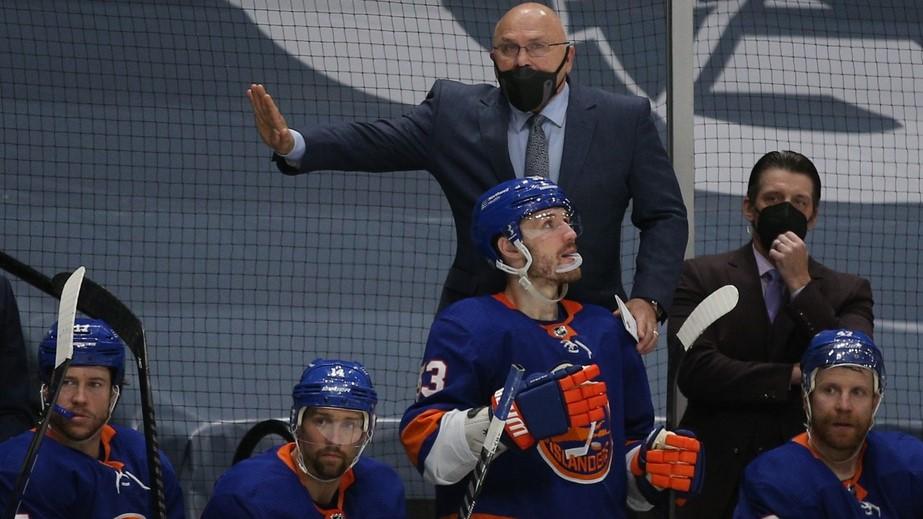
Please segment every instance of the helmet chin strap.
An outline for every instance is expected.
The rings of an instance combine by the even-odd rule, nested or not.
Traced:
[[[322,479],[309,470],[308,469],[304,462],[300,446],[300,442],[296,435],[295,448],[295,454],[296,452],[295,460],[297,465],[302,472],[310,478],[322,483],[329,483],[337,481],[341,476],[328,479]]]
[[[566,296],[568,289],[568,283],[561,284],[556,298],[548,298],[537,289],[528,277],[528,271],[532,264],[533,260],[531,253],[521,240],[518,239],[512,242],[517,249],[525,258],[525,263],[522,267],[518,268],[513,267],[505,263],[500,259],[496,260],[495,264],[498,269],[506,273],[518,276],[518,282],[529,295],[545,303],[554,304],[560,301]],[[565,266],[559,268],[555,271],[562,274],[576,269],[580,267],[582,263],[582,257],[577,253],[573,253],[574,262]]]
[[[367,445],[370,443],[371,437],[366,438],[353,459],[345,469],[341,475],[332,478],[326,479],[321,478],[308,469],[305,463],[301,449],[301,443],[296,434],[295,449],[295,460],[297,465],[302,472],[313,480],[323,483],[329,483],[338,481],[343,475],[357,463]],[[304,441],[307,443],[312,443],[310,442]]]

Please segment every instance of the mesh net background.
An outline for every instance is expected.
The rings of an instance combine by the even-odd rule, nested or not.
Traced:
[[[365,363],[381,396],[378,436],[367,453],[398,467],[410,497],[428,497],[432,491],[409,465],[396,437],[399,418],[414,397],[419,359],[455,245],[455,228],[438,184],[425,172],[312,174],[289,178],[277,172],[255,130],[245,90],[252,81],[266,83],[292,126],[395,117],[422,100],[435,78],[492,83],[495,75],[487,54],[494,23],[513,2],[434,1],[81,1],[6,2],[0,26],[0,151],[2,249],[50,275],[86,264],[89,276],[120,297],[144,321],[152,366],[160,439],[181,477],[190,515],[197,516],[245,431],[258,420],[288,417],[291,388],[304,366],[314,357],[343,357]],[[913,1],[702,1],[695,4],[695,244],[698,255],[736,248],[748,239],[739,207],[750,167],[766,150],[794,148],[813,159],[823,174],[824,188],[820,222],[808,239],[812,254],[832,268],[869,277],[876,297],[876,339],[886,352],[889,385],[878,423],[921,433],[919,245],[923,45],[920,4]],[[665,140],[667,58],[665,8],[661,1],[598,1],[556,3],[578,51],[573,81],[650,98]],[[14,279],[28,344],[32,353],[55,317],[56,302]],[[645,358],[658,416],[666,414],[666,349],[664,345]],[[140,412],[133,368],[116,420],[139,426]],[[638,234],[628,222],[622,247],[629,291]]]

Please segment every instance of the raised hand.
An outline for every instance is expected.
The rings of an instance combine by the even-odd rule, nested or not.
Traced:
[[[257,129],[263,142],[279,155],[285,155],[291,152],[294,146],[294,140],[290,133],[287,123],[273,99],[262,84],[252,84],[246,92],[251,104]]]

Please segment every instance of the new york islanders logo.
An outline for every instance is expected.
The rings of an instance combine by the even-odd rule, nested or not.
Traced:
[[[613,452],[613,441],[609,426],[611,416],[607,405],[605,418],[584,427],[573,428],[561,435],[541,440],[537,445],[538,452],[546,463],[559,477],[572,482],[583,484],[593,484],[604,480],[610,470]]]

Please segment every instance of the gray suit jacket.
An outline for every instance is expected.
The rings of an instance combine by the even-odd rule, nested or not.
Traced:
[[[584,259],[583,280],[571,287],[569,297],[614,309],[614,294],[626,295],[622,286],[620,249],[622,220],[631,199],[633,224],[641,231],[632,296],[654,299],[668,309],[679,274],[687,238],[686,212],[672,167],[657,134],[648,100],[571,85],[559,182],[581,215],[584,231],[577,244]],[[457,231],[457,253],[445,283],[441,306],[464,297],[498,291],[504,286],[504,277],[480,257],[469,236],[472,210],[478,196],[494,185],[515,177],[506,146],[510,106],[498,88],[490,85],[469,85],[444,80],[436,81],[425,100],[400,118],[311,128],[303,133],[308,149],[298,172],[276,157],[280,169],[289,174],[318,170],[377,171],[428,170],[439,182],[451,207]]]
[[[873,328],[872,297],[870,282],[858,276],[836,272],[809,258],[810,283],[794,299],[783,306],[772,324],[768,318],[752,245],[748,243],[741,248],[724,254],[700,257],[686,261],[669,318],[669,333],[671,364],[678,360],[677,384],[688,400],[688,406],[679,426],[694,431],[705,445],[706,471],[702,494],[681,508],[680,517],[730,518],[736,499],[736,490],[744,468],[757,454],[780,445],[804,429],[804,417],[799,388],[789,384],[793,364],[797,363],[813,335],[825,329],[844,328],[863,331],[871,336]],[[737,306],[705,331],[684,356],[675,334],[695,306],[710,293],[727,284],[737,286],[740,296]]]

